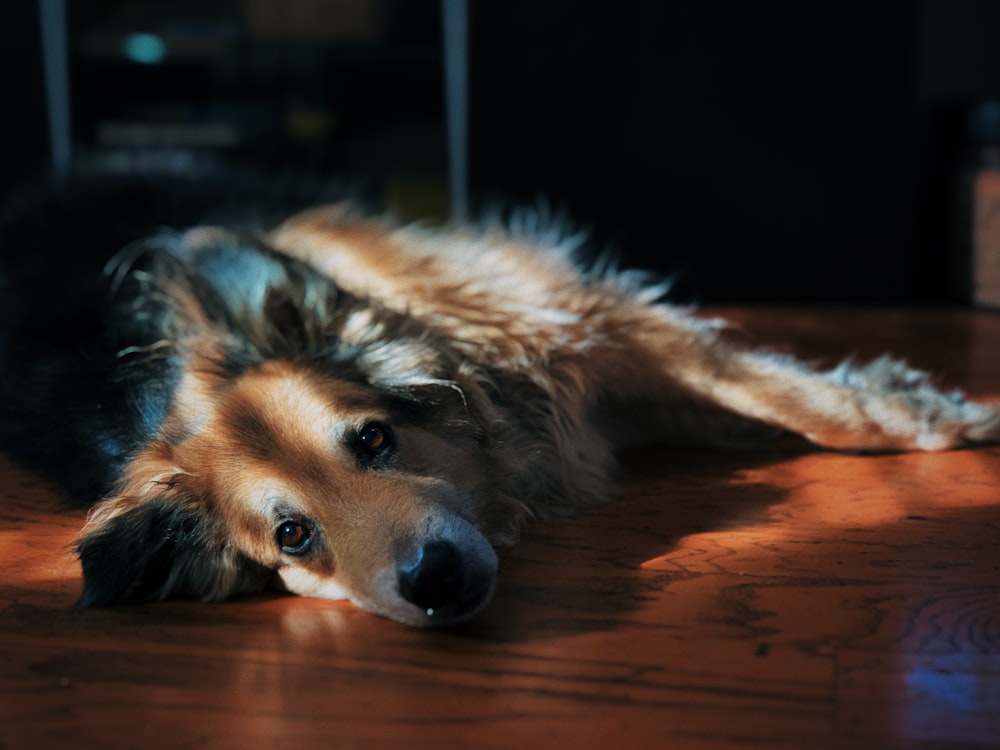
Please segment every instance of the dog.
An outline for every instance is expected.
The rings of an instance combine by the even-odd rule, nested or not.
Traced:
[[[575,238],[528,224],[430,227],[395,223],[340,203],[303,211],[259,232],[208,225],[157,231],[119,247],[81,231],[60,241],[69,247],[92,244],[111,258],[101,274],[82,270],[72,251],[53,256],[32,246],[44,225],[61,223],[46,213],[3,234],[4,252],[35,258],[33,273],[5,272],[0,440],[5,451],[57,477],[74,496],[95,504],[76,545],[83,572],[82,608],[187,596],[210,601],[276,587],[298,595],[349,600],[361,608],[413,626],[442,626],[469,620],[489,603],[498,571],[497,549],[513,544],[524,521],[579,512],[608,498],[618,450],[637,442],[676,440],[722,445],[790,431],[824,448],[849,451],[936,451],[1000,438],[997,410],[936,389],[927,375],[889,358],[819,372],[792,358],[733,344],[723,334],[725,325],[664,302],[664,286],[639,273],[579,262]],[[67,281],[49,292],[55,264]]]

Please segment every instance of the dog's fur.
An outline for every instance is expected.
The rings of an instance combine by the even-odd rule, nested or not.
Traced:
[[[342,204],[301,212],[270,231],[252,235],[214,226],[158,233],[119,252],[92,291],[81,270],[55,299],[8,276],[1,434],[5,450],[56,473],[79,497],[98,499],[77,546],[84,574],[83,607],[188,595],[212,601],[276,584],[296,594],[349,599],[363,608],[417,626],[449,624],[472,617],[489,601],[498,569],[494,547],[512,544],[524,519],[576,511],[606,498],[618,446],[664,439],[724,443],[771,431],[791,431],[825,447],[858,451],[939,450],[998,438],[1000,421],[995,410],[934,389],[926,376],[889,359],[819,373],[787,357],[733,347],[720,336],[720,325],[660,302],[661,288],[630,272],[579,270],[573,242],[553,231],[527,232],[496,227],[428,229],[361,217]],[[7,232],[5,252],[37,253],[27,233]]]

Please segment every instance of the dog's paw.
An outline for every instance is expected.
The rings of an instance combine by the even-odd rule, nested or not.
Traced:
[[[855,396],[855,415],[844,415],[848,423],[846,444],[830,446],[858,450],[944,450],[974,444],[1000,441],[1000,415],[996,407],[969,401],[958,391],[944,392],[937,389],[927,374],[890,358],[880,358],[860,368],[846,363],[826,375],[835,384],[851,389]]]
[[[970,445],[1000,441],[1000,415],[994,407],[964,400],[953,395],[940,394],[941,404],[929,404],[922,400],[915,415],[920,430],[907,448],[931,451],[944,450]]]

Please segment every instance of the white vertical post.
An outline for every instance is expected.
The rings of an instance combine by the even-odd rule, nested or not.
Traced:
[[[453,221],[463,222],[468,218],[468,0],[442,0],[445,94],[448,163],[452,216]]]
[[[68,49],[65,0],[39,0],[39,12],[48,119],[52,172],[58,177],[63,177],[68,173],[72,156],[71,149],[71,124]]]

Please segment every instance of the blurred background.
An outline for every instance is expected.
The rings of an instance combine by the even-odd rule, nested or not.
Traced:
[[[43,0],[6,3],[0,28],[0,74],[5,85],[0,192],[11,193],[24,179],[100,154],[133,149],[185,149],[225,160],[327,173],[362,183],[403,217],[443,217],[493,205],[543,202],[570,215],[629,262],[674,275],[678,300],[705,303],[771,302],[929,305],[988,300],[975,286],[992,222],[989,175],[1000,173],[1000,3],[990,0],[878,0],[656,3],[639,0]]]

